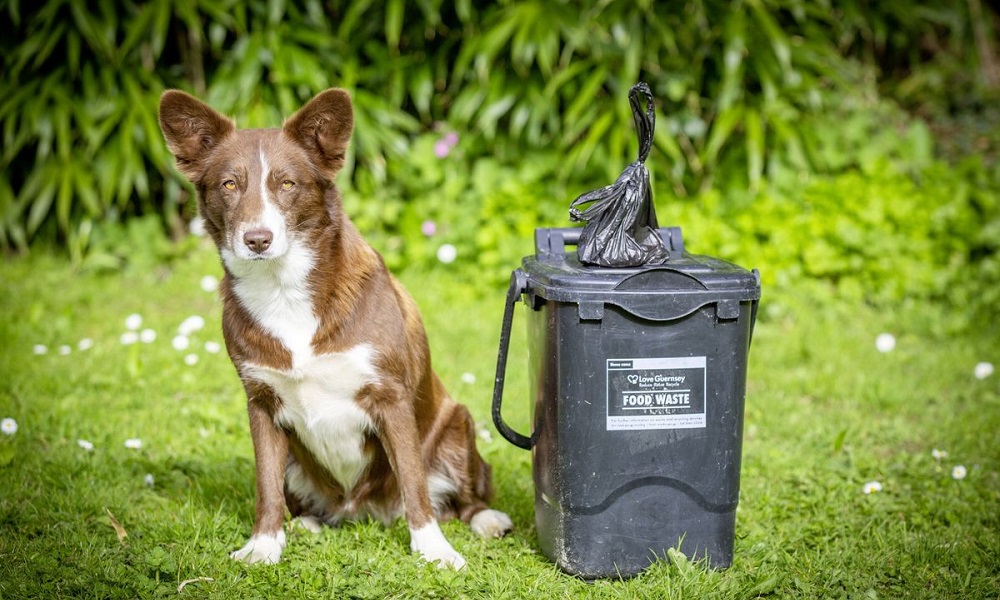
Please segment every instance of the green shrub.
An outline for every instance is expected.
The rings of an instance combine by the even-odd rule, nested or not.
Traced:
[[[656,144],[666,158],[659,174],[677,196],[732,182],[758,190],[768,174],[786,164],[796,171],[824,172],[829,168],[800,124],[841,96],[863,99],[874,94],[871,66],[916,64],[918,58],[907,54],[927,33],[947,33],[949,61],[974,45],[960,34],[983,29],[965,8],[938,1],[913,12],[897,1],[884,6],[844,1],[814,6],[791,0],[680,0],[668,3],[625,0],[592,3],[534,0],[430,2],[339,0],[329,2],[124,0],[27,2],[1,0],[0,9],[12,26],[0,42],[0,85],[9,92],[0,102],[3,148],[0,159],[0,246],[24,249],[36,240],[61,244],[79,260],[96,222],[154,214],[175,234],[191,214],[190,187],[174,172],[155,123],[157,96],[166,87],[188,88],[248,126],[273,126],[313,94],[333,84],[353,90],[358,127],[345,178],[350,183],[388,185],[387,163],[411,155],[413,137],[444,121],[462,133],[470,156],[489,156],[512,166],[526,154],[559,157],[551,175],[566,183],[591,187],[617,174],[635,151],[626,91],[638,79],[649,81],[660,104]],[[398,196],[390,214],[404,211],[407,198]],[[865,147],[861,140],[844,152],[857,153]]]
[[[687,247],[691,252],[718,255],[761,271],[764,289],[780,292],[809,280],[824,283],[837,298],[887,307],[908,302],[944,301],[954,309],[952,322],[941,324],[948,329],[961,329],[1000,317],[1000,170],[988,168],[978,159],[970,159],[954,167],[937,161],[913,173],[901,172],[886,160],[866,172],[855,168],[835,176],[816,176],[794,186],[777,187],[733,201],[714,190],[694,200],[674,200],[661,209],[661,221],[683,225]]]
[[[497,283],[531,250],[533,227],[566,225],[566,208],[573,196],[612,181],[636,153],[626,92],[636,80],[647,80],[659,104],[655,148],[650,161],[663,223],[683,225],[693,248],[762,268],[766,287],[805,277],[829,283],[845,297],[874,302],[937,298],[990,311],[1000,293],[998,174],[971,159],[950,169],[935,161],[932,131],[878,94],[879,87],[907,99],[922,90],[937,90],[937,106],[950,110],[946,84],[974,72],[984,74],[973,98],[985,97],[995,8],[969,3],[859,3],[852,0],[814,4],[786,0],[712,0],[575,2],[564,0],[333,2],[115,0],[30,3],[0,0],[13,34],[0,38],[0,136],[0,247],[24,249],[38,243],[61,245],[76,260],[111,267],[123,261],[122,240],[136,240],[105,225],[144,217],[124,231],[148,231],[156,222],[178,235],[194,211],[190,188],[173,168],[156,123],[157,97],[167,87],[187,88],[249,127],[274,126],[317,91],[335,85],[351,89],[356,102],[356,134],[341,183],[349,210],[394,268],[431,266],[442,243],[457,247],[456,267]],[[435,147],[450,133],[458,136],[445,155]],[[930,56],[918,49],[929,41],[941,42]],[[157,243],[149,256],[169,255]]]

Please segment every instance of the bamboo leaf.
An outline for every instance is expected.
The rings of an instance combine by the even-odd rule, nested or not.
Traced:
[[[53,177],[49,170],[44,168],[35,172],[41,181],[38,193],[29,195],[22,189],[20,201],[30,206],[26,228],[27,236],[33,235],[48,215],[58,187],[58,180]],[[25,190],[29,187],[26,183]]]
[[[342,42],[346,42],[350,39],[352,32],[358,28],[358,23],[363,15],[373,4],[375,0],[358,0],[351,2],[340,23],[337,36]]]
[[[59,185],[56,200],[56,215],[58,227],[64,234],[70,230],[70,219],[74,194],[74,186],[75,180],[74,169],[75,162],[70,160],[61,165],[59,176]]]
[[[715,164],[722,147],[726,144],[735,128],[739,122],[742,115],[742,108],[732,108],[717,115],[712,124],[707,142],[699,157],[702,163],[707,167]]]
[[[286,11],[285,0],[267,0],[267,19],[269,24],[276,25],[282,21]]]
[[[783,71],[787,75],[792,70],[791,61],[791,51],[788,39],[784,32],[765,7],[761,4],[760,0],[747,0],[755,18],[761,26]]]
[[[403,15],[405,7],[403,0],[390,0],[386,6],[385,19],[385,33],[387,45],[394,51],[398,52],[401,35],[403,19]]]
[[[603,68],[596,68],[580,87],[576,97],[570,104],[564,115],[563,122],[570,131],[578,131],[588,126],[590,122],[584,118],[585,111],[592,108],[607,77],[607,71]],[[576,134],[569,135],[564,134],[563,143],[568,144]]]
[[[574,171],[582,171],[587,165],[589,161],[599,144],[606,134],[614,121],[614,115],[611,113],[606,113],[597,118],[597,119],[590,128],[586,137],[582,142],[575,144],[571,153],[571,159]]]
[[[147,38],[149,31],[152,27],[158,3],[153,2],[144,5],[140,8],[138,13],[130,20],[128,24],[125,38],[119,47],[119,51],[122,55],[126,55],[132,51],[137,46],[139,42]]]
[[[755,110],[747,109],[744,115],[744,125],[746,136],[747,168],[750,186],[751,190],[758,190],[763,172],[765,147],[765,138],[764,127],[760,113]]]

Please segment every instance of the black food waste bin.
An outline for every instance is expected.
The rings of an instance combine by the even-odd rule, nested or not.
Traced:
[[[660,265],[623,268],[586,266],[565,249],[578,242],[580,229],[537,229],[535,255],[523,259],[521,268],[513,272],[503,324],[493,403],[493,422],[508,441],[532,451],[537,534],[543,553],[565,571],[586,579],[634,576],[675,547],[692,559],[704,559],[715,569],[732,564],[739,487],[747,359],[760,291],[759,274],[719,259],[685,253],[680,228],[658,229],[670,256]],[[516,304],[526,304],[532,433],[528,437],[513,430],[502,419],[501,406],[511,324]]]

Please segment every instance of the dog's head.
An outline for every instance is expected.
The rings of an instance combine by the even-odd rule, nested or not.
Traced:
[[[331,88],[317,95],[285,122],[281,129],[237,130],[235,123],[192,96],[177,90],[165,91],[160,101],[159,122],[168,146],[175,157],[178,169],[196,186],[199,196],[199,208],[207,229],[227,264],[282,258],[294,247],[306,243],[309,235],[330,213],[326,198],[335,174],[342,166],[353,127],[353,110],[348,92]]]

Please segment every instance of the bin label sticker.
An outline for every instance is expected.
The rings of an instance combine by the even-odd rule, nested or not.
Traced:
[[[607,430],[642,430],[706,428],[706,356],[690,357],[613,359],[607,359]]]

